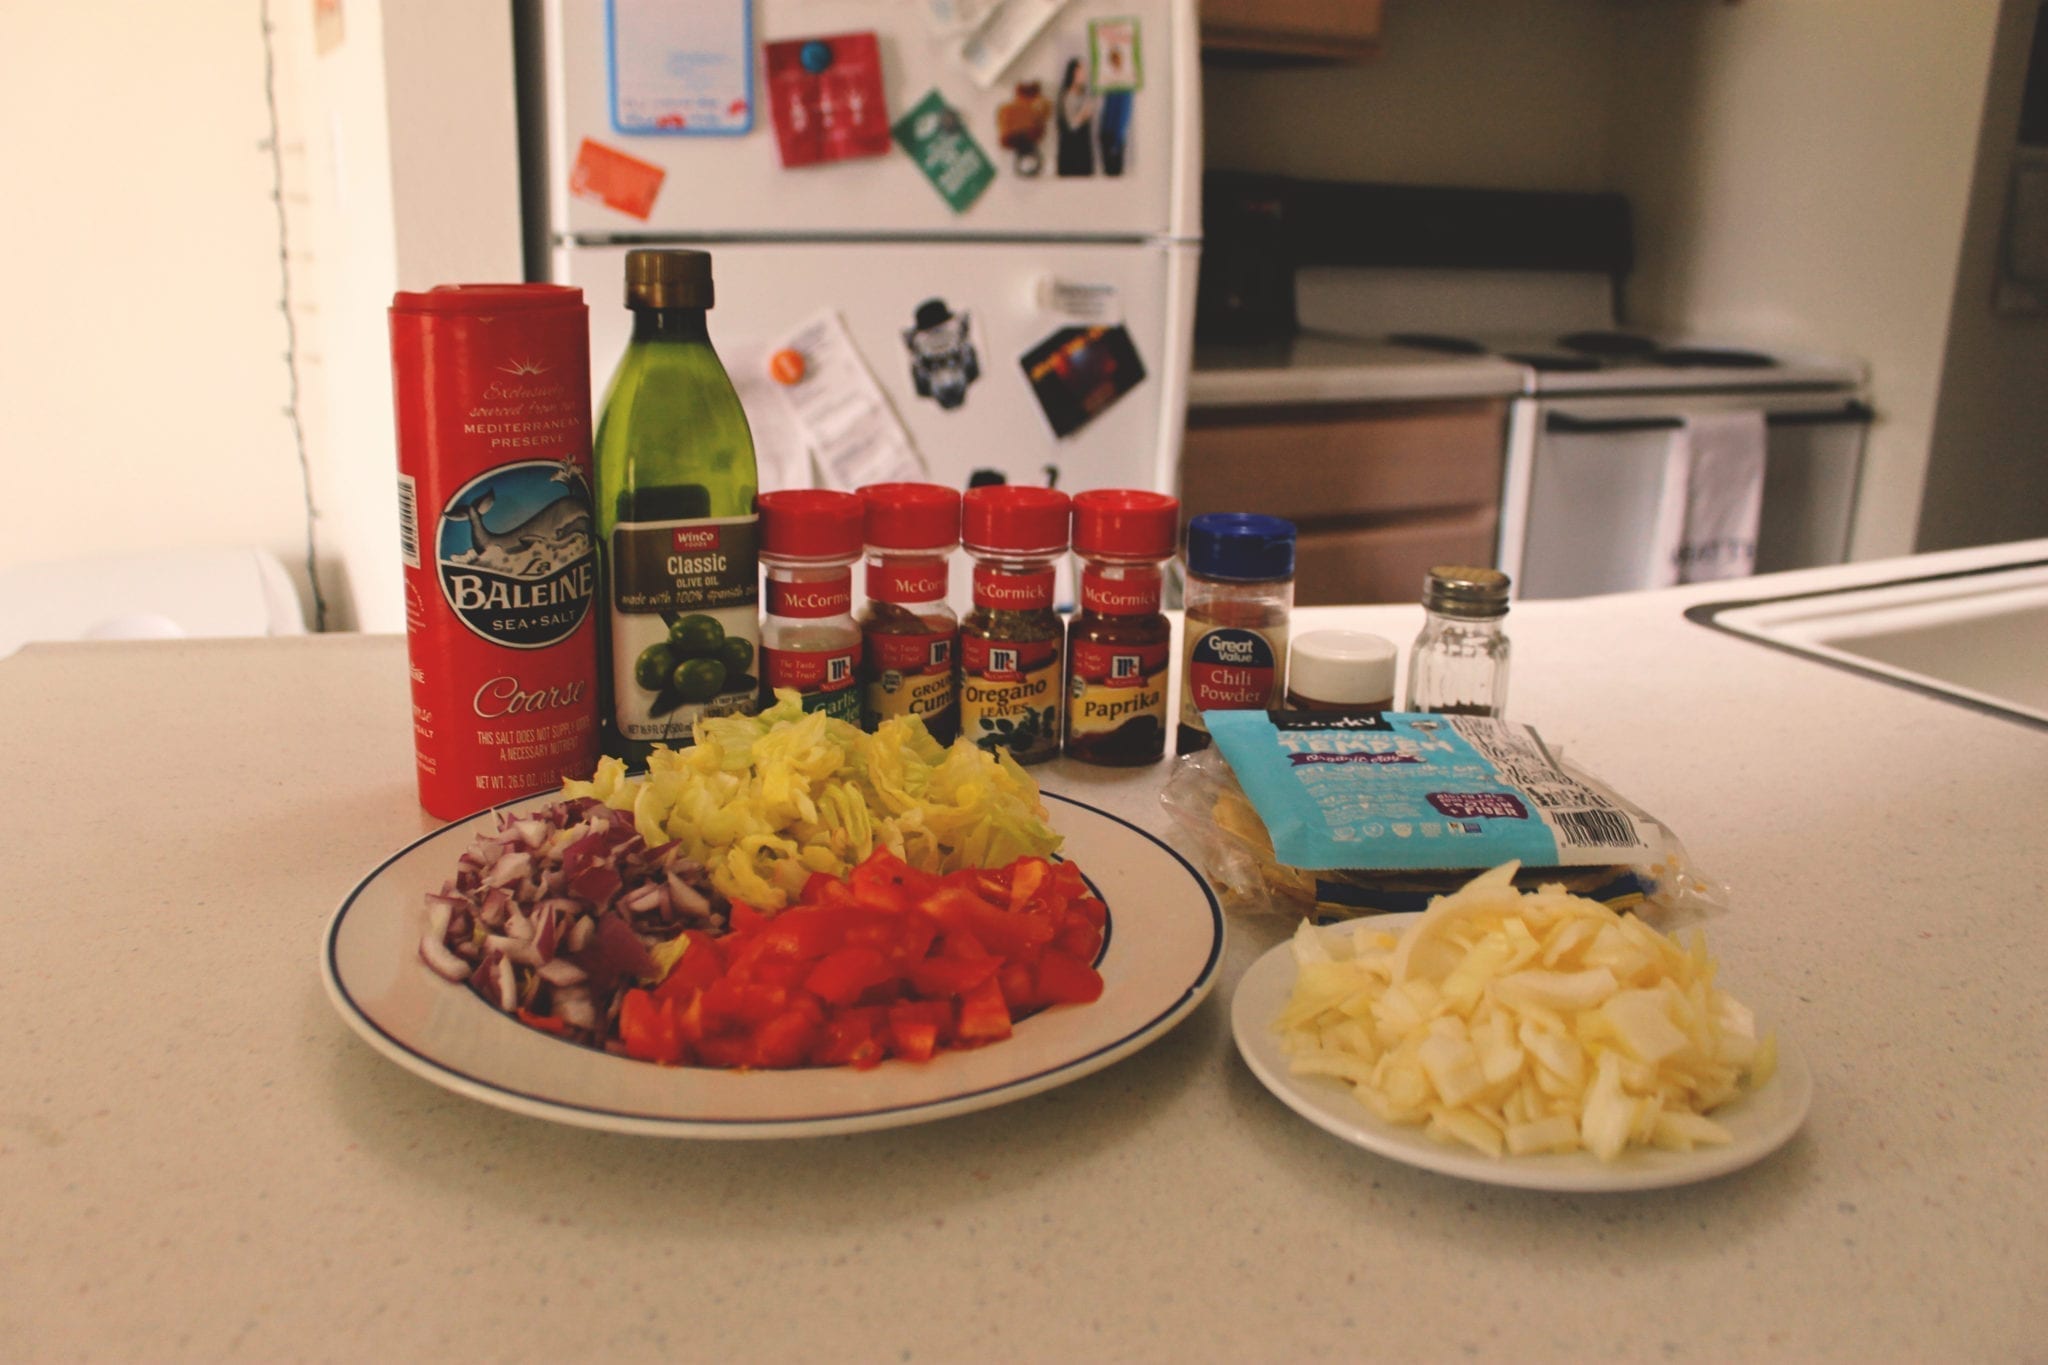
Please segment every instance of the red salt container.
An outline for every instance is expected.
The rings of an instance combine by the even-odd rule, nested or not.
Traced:
[[[578,288],[544,284],[448,285],[395,295],[390,311],[403,563],[419,797],[430,814],[451,820],[591,772],[597,760],[597,558],[592,506],[588,309]]]

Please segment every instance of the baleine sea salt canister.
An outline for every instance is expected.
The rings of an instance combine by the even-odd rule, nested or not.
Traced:
[[[403,570],[419,795],[428,812],[448,820],[589,773],[597,759],[596,550],[592,520],[588,313],[579,288],[539,284],[486,284],[397,293],[390,310]]]

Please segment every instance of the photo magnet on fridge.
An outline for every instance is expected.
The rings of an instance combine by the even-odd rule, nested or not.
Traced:
[[[931,298],[917,307],[913,326],[902,333],[910,354],[913,385],[917,395],[933,399],[944,411],[956,410],[965,403],[968,388],[980,375],[978,356],[971,338],[968,313],[953,314],[943,299]]]
[[[1095,175],[1095,123],[1097,101],[1088,80],[1086,65],[1080,57],[1071,57],[1064,64],[1058,91],[1055,96],[1055,117],[1057,132],[1055,170],[1059,177],[1082,177]]]
[[[1081,429],[1144,380],[1146,372],[1126,327],[1118,325],[1061,328],[1026,352],[1020,363],[1056,436],[1063,438]]]
[[[886,155],[892,146],[883,90],[878,42],[873,31],[864,31],[816,38],[771,42],[764,49],[771,114],[782,164],[785,169],[851,159]]]

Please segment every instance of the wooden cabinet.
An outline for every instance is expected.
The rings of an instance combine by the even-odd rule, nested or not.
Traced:
[[[1224,511],[1258,512],[1287,517],[1299,530],[1296,600],[1302,605],[1417,601],[1427,569],[1447,562],[1491,566],[1495,559],[1507,405],[1502,399],[1328,405],[1312,404],[1190,410],[1183,450],[1180,489],[1185,516]]]
[[[1355,59],[1369,55],[1376,49],[1381,24],[1381,0],[1200,0],[1201,42],[1205,50],[1282,55],[1333,60]]]

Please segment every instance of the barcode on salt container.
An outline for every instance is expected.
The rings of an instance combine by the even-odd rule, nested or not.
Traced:
[[[1604,846],[1626,848],[1643,847],[1632,822],[1621,813],[1610,810],[1588,809],[1584,810],[1550,812],[1549,817],[1568,846],[1577,847]]]
[[[420,552],[416,483],[412,476],[401,474],[398,479],[400,523],[399,529],[402,560],[407,567],[417,569],[422,567]]]

